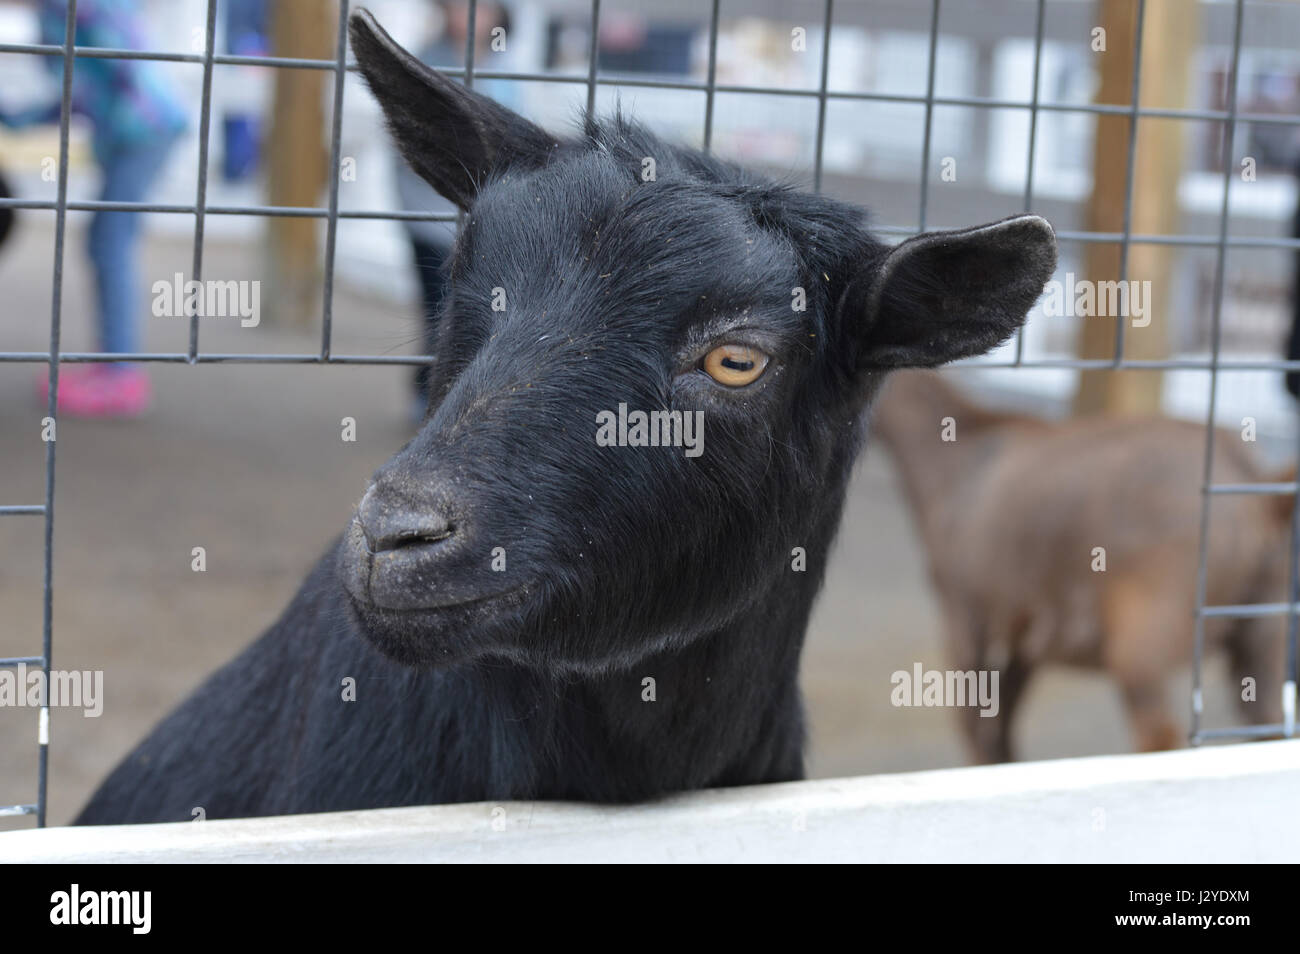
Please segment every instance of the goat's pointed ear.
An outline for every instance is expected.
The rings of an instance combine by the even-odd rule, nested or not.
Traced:
[[[349,18],[349,33],[354,54],[372,92],[383,109],[393,137],[407,163],[439,192],[464,210],[472,205],[480,186],[492,172],[513,165],[535,168],[545,163],[558,142],[545,131],[492,100],[431,69],[397,44],[366,9],[358,9]]]
[[[890,250],[877,268],[866,296],[859,365],[878,368],[929,367],[985,352],[1006,340],[1021,324],[1053,273],[1056,262],[1056,243],[1052,226],[1039,216],[1025,215],[970,229],[925,233],[907,240]]]

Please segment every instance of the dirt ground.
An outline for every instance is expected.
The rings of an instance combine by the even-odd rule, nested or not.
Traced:
[[[146,419],[129,423],[58,423],[53,659],[57,668],[105,671],[105,706],[97,720],[69,710],[53,712],[51,733],[50,824],[68,822],[96,784],[149,727],[203,678],[272,622],[331,538],[342,529],[370,474],[409,436],[408,369],[389,366],[155,365],[156,408]],[[965,761],[951,711],[891,707],[889,676],[895,670],[943,666],[935,609],[915,539],[886,461],[870,451],[860,464],[827,583],[812,623],[802,674],[811,721],[811,773],[830,776],[953,766]],[[1021,756],[1028,759],[1127,751],[1130,743],[1114,689],[1097,675],[1051,670],[1035,682],[1017,724]],[[48,343],[52,230],[30,221],[0,259],[0,349],[41,351]],[[0,504],[41,503],[45,472],[34,364],[0,363]],[[38,654],[41,646],[41,518],[0,517],[0,655]],[[336,297],[336,353],[389,353],[402,350],[414,336],[413,312],[353,297],[341,287]],[[37,717],[33,709],[0,709],[0,805],[35,801]],[[212,351],[309,352],[318,349],[319,329],[241,328],[233,321],[208,320],[201,329],[203,349]],[[90,350],[88,280],[76,215],[69,235],[64,306],[64,350]],[[208,276],[256,275],[257,246],[213,242],[207,247]],[[154,236],[148,249],[149,279],[189,270],[190,242]],[[148,350],[183,350],[186,333],[183,320],[148,318]],[[338,422],[346,415],[357,419],[357,442],[341,442]],[[206,548],[207,572],[191,572],[191,550]],[[1227,709],[1210,692],[1211,724],[1221,724]],[[29,827],[33,818],[0,819],[0,828]],[[1187,678],[1179,677],[1176,700],[1187,700]]]

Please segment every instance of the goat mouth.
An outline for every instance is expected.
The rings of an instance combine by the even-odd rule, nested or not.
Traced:
[[[400,605],[391,605],[374,599],[368,594],[357,594],[348,589],[349,594],[355,604],[367,611],[411,617],[430,616],[518,605],[526,595],[527,585],[522,585],[503,591],[464,598],[426,603],[407,603],[403,601]]]
[[[384,607],[357,596],[345,585],[346,601],[364,639],[383,655],[403,665],[420,669],[450,665],[481,654],[485,650],[481,636],[486,625],[491,631],[525,605],[532,588],[524,585],[503,592],[436,606],[396,609]]]

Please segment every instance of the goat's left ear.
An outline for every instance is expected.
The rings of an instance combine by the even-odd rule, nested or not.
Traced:
[[[930,367],[985,352],[1006,340],[1021,324],[1056,269],[1056,243],[1052,226],[1040,216],[1025,215],[970,229],[924,233],[891,248],[872,277],[866,297],[858,364],[865,368]]]

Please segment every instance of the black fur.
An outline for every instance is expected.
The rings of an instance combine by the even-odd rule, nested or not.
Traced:
[[[767,181],[728,163],[666,144],[627,120],[586,121],[581,137],[559,140],[406,57],[364,11],[352,17],[352,47],[412,165],[470,212],[454,256],[428,415],[419,434],[379,472],[346,533],[317,566],[278,623],[163,722],[109,778],[79,818],[80,823],[185,820],[201,805],[209,818],[491,799],[638,800],[681,789],[798,779],[802,774],[803,721],[796,675],[801,643],[864,430],[864,410],[887,366],[938,363],[988,348],[1012,332],[1051,272],[1055,245],[1047,223],[1029,216],[979,230],[923,236],[892,251],[865,232],[859,210]],[[689,458],[680,447],[599,447],[595,414],[627,408],[704,411],[704,453]],[[700,370],[704,354],[721,343],[743,343],[771,355],[767,370],[746,388],[725,388]],[[356,679],[357,701],[341,700],[346,677]],[[806,550],[806,572],[792,569],[793,548]],[[807,310],[792,309],[794,287],[806,289]],[[655,181],[642,181],[643,158],[655,158]],[[505,291],[505,311],[493,311],[494,288]]]

